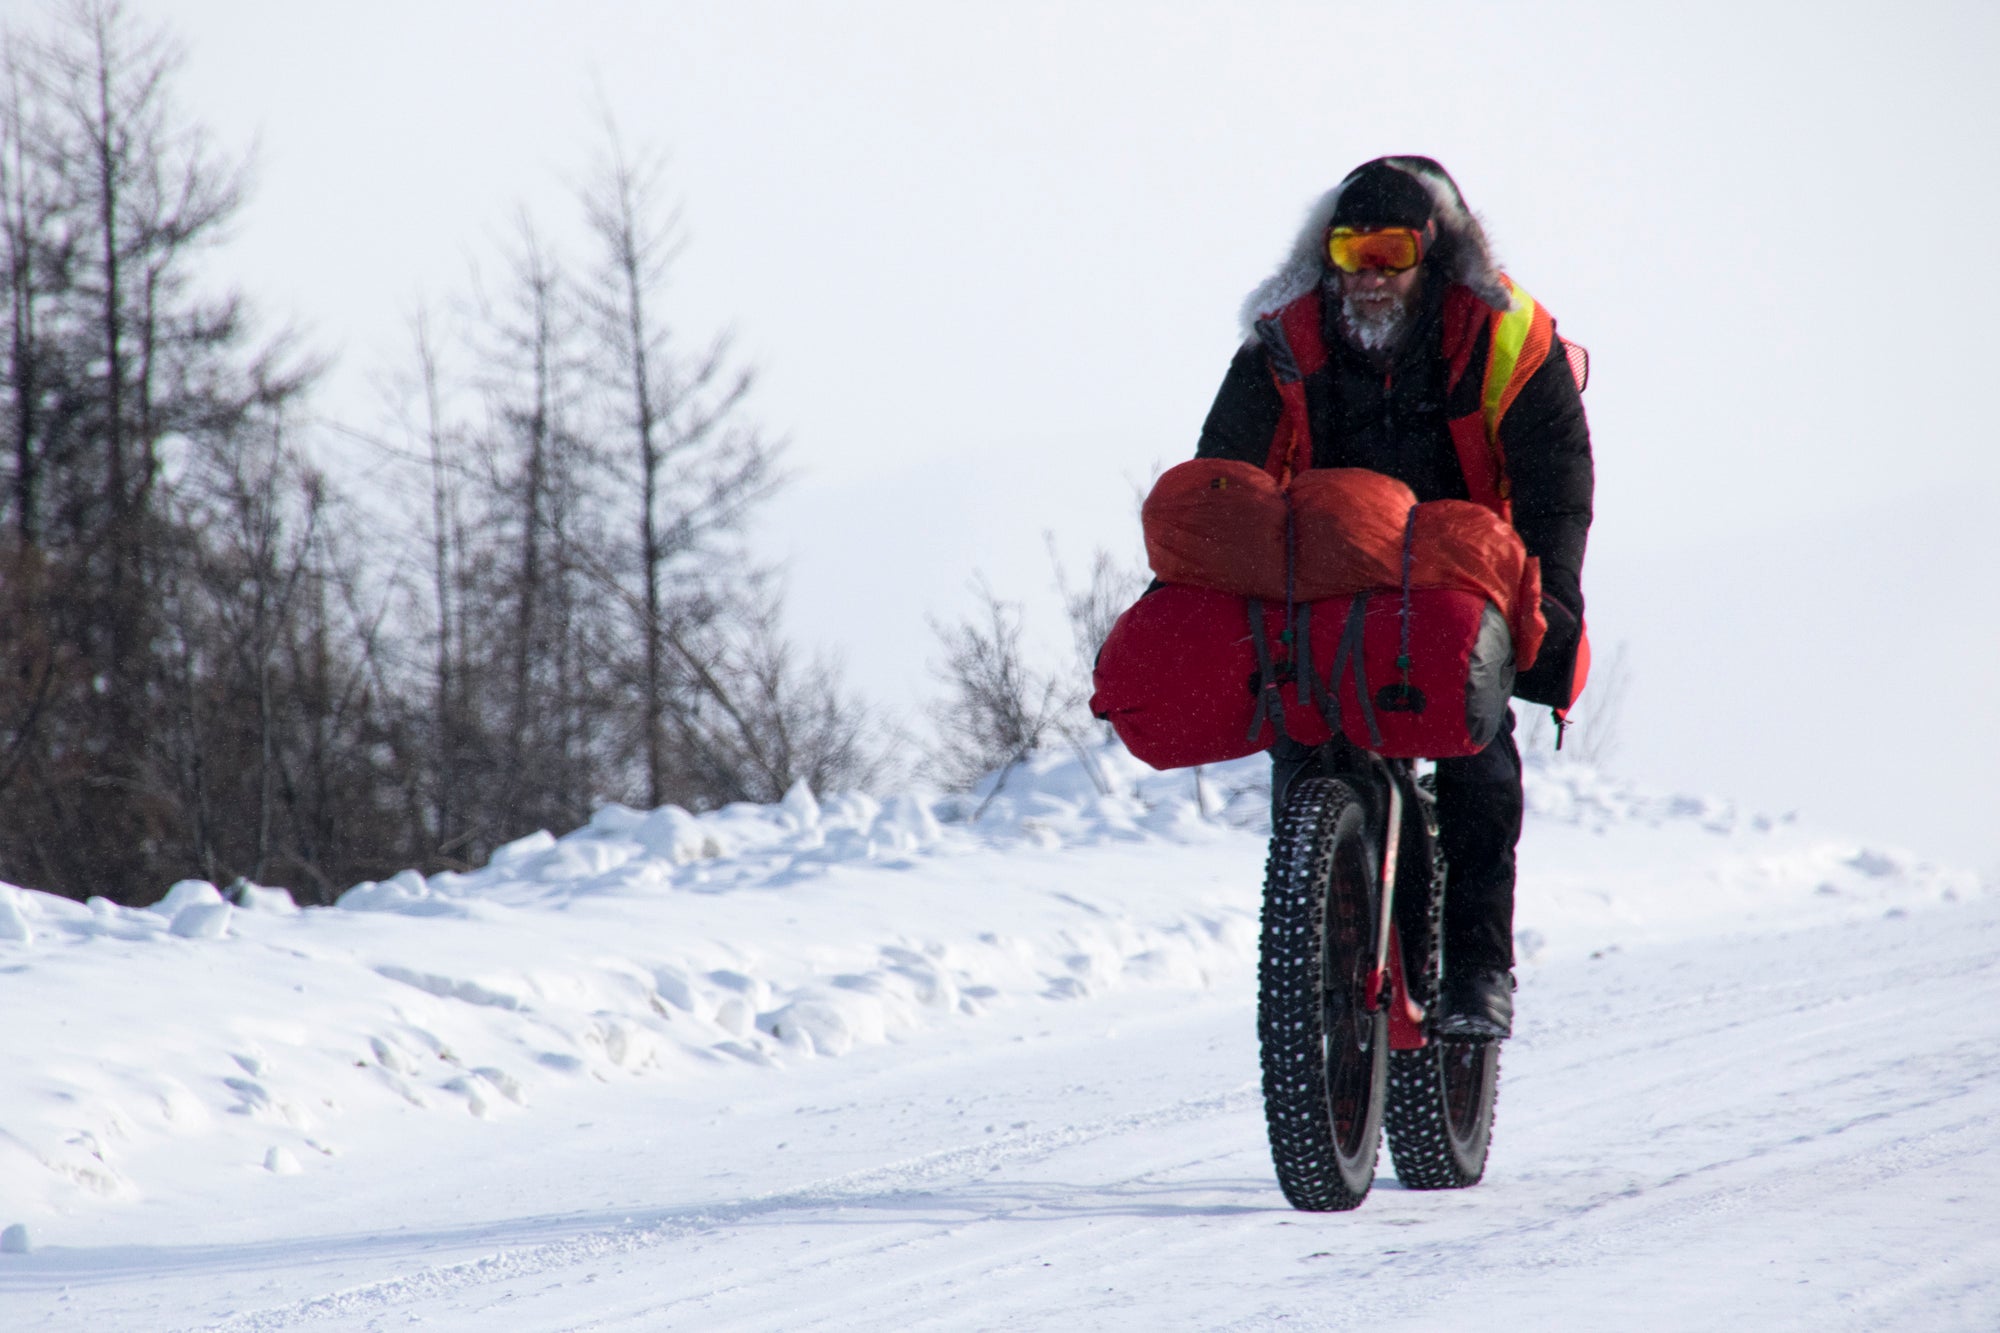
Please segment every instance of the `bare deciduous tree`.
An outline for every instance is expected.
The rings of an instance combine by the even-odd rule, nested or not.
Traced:
[[[692,745],[689,717],[673,724],[669,715],[699,713],[698,695],[713,694],[719,662],[703,659],[695,645],[709,640],[708,623],[719,614],[750,605],[754,596],[748,561],[728,546],[753,508],[774,493],[780,448],[747,422],[743,411],[754,377],[732,365],[726,338],[686,352],[661,313],[671,268],[683,247],[679,213],[663,204],[664,163],[656,156],[631,158],[614,124],[606,124],[604,161],[583,195],[585,215],[599,255],[587,302],[596,338],[598,376],[610,393],[624,468],[632,480],[633,556],[639,594],[633,606],[641,650],[637,673],[640,737],[648,800],[655,805],[686,792],[687,782],[675,780],[670,731]],[[737,705],[717,697],[709,702],[728,711]]]
[[[1125,565],[1104,547],[1095,550],[1086,582],[1074,585],[1056,549],[1053,534],[1045,534],[1056,583],[1068,619],[1078,675],[1087,680],[1093,670],[1099,651],[1117,620],[1147,586],[1147,576],[1142,569]]]
[[[312,372],[288,354],[283,340],[250,349],[240,301],[198,291],[194,268],[240,202],[239,172],[178,117],[169,93],[178,58],[171,43],[108,0],[76,0],[47,38],[8,37],[4,123],[6,311],[5,454],[9,469],[9,567],[24,577],[10,653],[29,667],[24,691],[10,678],[0,715],[16,718],[14,779],[32,785],[9,813],[0,867],[30,866],[41,881],[80,891],[135,892],[158,848],[173,842],[174,792],[165,740],[171,710],[162,593],[180,541],[169,495],[178,458],[204,441],[220,439],[298,392]]]
[[[48,36],[0,43],[0,559],[0,875],[69,893],[145,900],[174,877],[278,878],[314,901],[404,865],[458,868],[537,826],[572,827],[608,798],[709,805],[776,797],[800,779],[823,789],[866,782],[879,759],[869,716],[840,686],[837,670],[785,641],[772,579],[748,557],[744,524],[777,485],[779,447],[749,419],[750,377],[723,339],[684,343],[663,316],[679,221],[661,206],[658,160],[627,157],[617,140],[583,201],[595,262],[576,266],[524,220],[494,300],[443,326],[419,314],[404,443],[383,445],[408,512],[361,513],[310,460],[289,425],[315,368],[280,338],[255,342],[241,300],[197,283],[197,267],[242,199],[242,174],[173,108],[174,47],[111,0],[70,0]]]
[[[1039,672],[1028,662],[1022,645],[1023,615],[1020,606],[1004,601],[982,580],[974,584],[978,607],[974,617],[951,624],[932,622],[945,654],[937,673],[947,688],[946,698],[932,708],[939,741],[932,761],[939,777],[952,788],[966,789],[997,769],[1004,773],[1061,732],[1064,716],[1078,706],[1084,693],[1077,682],[1064,674]]]

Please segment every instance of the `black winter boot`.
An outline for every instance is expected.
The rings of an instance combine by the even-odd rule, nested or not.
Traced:
[[[1500,969],[1475,969],[1446,980],[1441,997],[1442,1014],[1435,1028],[1439,1035],[1452,1038],[1503,1039],[1511,1036],[1513,977],[1511,972]]]

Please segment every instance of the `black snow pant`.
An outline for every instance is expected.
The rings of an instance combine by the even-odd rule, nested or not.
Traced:
[[[1436,762],[1440,840],[1448,868],[1444,932],[1445,966],[1455,976],[1476,969],[1508,969],[1514,965],[1512,929],[1516,872],[1515,852],[1522,826],[1523,796],[1520,759],[1510,712],[1496,738],[1478,754]],[[1284,738],[1271,748],[1274,824],[1293,780],[1317,767],[1319,751]]]

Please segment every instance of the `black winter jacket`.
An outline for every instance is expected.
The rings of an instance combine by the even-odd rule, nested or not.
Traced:
[[[1304,381],[1315,467],[1364,467],[1395,477],[1409,485],[1419,501],[1469,496],[1446,421],[1477,409],[1486,349],[1480,346],[1450,402],[1446,401],[1447,368],[1442,352],[1443,283],[1428,283],[1416,327],[1391,366],[1383,366],[1352,347],[1335,326],[1337,297],[1325,303],[1327,364]],[[1512,490],[1514,524],[1529,553],[1540,558],[1549,634],[1535,666],[1517,680],[1516,695],[1534,702],[1565,705],[1584,605],[1580,579],[1592,509],[1594,476],[1587,422],[1574,379],[1558,347],[1529,380],[1501,422],[1500,441]],[[1263,466],[1282,411],[1263,344],[1253,338],[1236,353],[1202,429],[1196,456],[1234,459]]]

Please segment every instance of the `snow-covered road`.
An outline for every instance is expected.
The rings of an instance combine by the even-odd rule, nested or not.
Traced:
[[[549,1077],[510,1113],[478,1118],[406,1101],[338,1121],[345,1150],[280,1178],[256,1159],[276,1121],[250,1114],[122,1167],[131,1187],[110,1203],[56,1202],[31,1253],[0,1255],[0,1326],[92,1329],[1494,1328],[1680,1330],[1702,1328],[1993,1330],[2000,1319],[2000,899],[1878,850],[1760,842],[1779,835],[1703,806],[1646,806],[1597,822],[1544,790],[1524,870],[1522,1020],[1504,1058],[1496,1142],[1486,1183],[1463,1193],[1401,1191],[1385,1155],[1376,1192],[1357,1213],[1307,1216],[1286,1207],[1271,1176],[1257,1088],[1252,958],[1228,928],[1171,967],[1082,962],[1015,995],[994,963],[979,1011],[930,1016],[822,1059],[765,1034],[775,1066],[745,1057],[690,1073],[664,1060],[647,1076]],[[1001,858],[1147,959],[1172,935],[1115,876],[1161,875],[1157,838],[1050,850],[1039,836]],[[1012,919],[1014,956],[1059,958],[1086,934],[1065,918],[1047,950],[997,880],[984,907],[956,899],[972,930],[989,910]],[[1167,842],[1192,879],[1239,861],[1254,892],[1255,832]],[[969,854],[916,874],[990,875],[996,865]],[[1228,913],[1163,895],[1162,920]],[[490,996],[467,1008],[511,1018]]]

